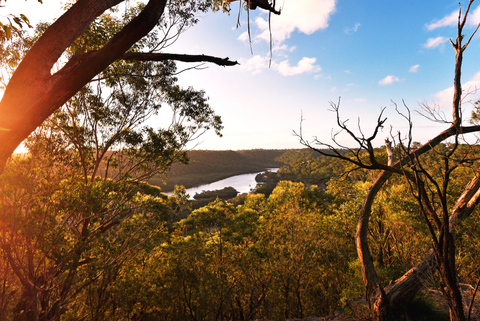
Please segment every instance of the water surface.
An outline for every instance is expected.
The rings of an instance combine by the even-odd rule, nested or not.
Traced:
[[[233,176],[208,184],[201,185],[196,187],[188,188],[186,191],[192,198],[194,195],[203,191],[212,190],[217,190],[222,189],[226,187],[232,187],[240,193],[247,193],[256,187],[257,182],[255,180],[256,175],[266,171],[262,171],[253,173],[243,174]],[[269,168],[268,171],[272,172],[276,172],[279,168]],[[170,195],[172,194],[168,193]]]

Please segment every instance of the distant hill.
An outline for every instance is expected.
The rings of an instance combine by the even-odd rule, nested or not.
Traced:
[[[228,151],[194,150],[187,152],[190,160],[188,165],[175,163],[165,177],[155,176],[148,183],[161,187],[162,191],[167,192],[172,191],[175,185],[182,185],[188,188],[217,181],[231,176],[262,171],[268,168],[276,168],[285,164],[277,159],[289,150],[271,150],[255,149],[253,150]]]

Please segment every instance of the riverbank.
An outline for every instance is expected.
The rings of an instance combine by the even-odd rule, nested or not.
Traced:
[[[192,199],[194,195],[205,191],[220,190],[226,187],[233,187],[240,194],[244,193],[248,193],[255,188],[257,183],[255,179],[257,175],[266,171],[275,172],[280,168],[268,168],[263,171],[251,173],[236,175],[223,179],[207,184],[205,184],[198,186],[185,189]],[[173,192],[166,192],[166,194],[171,195]]]
[[[181,185],[187,188],[208,184],[237,175],[256,173],[264,171],[268,168],[278,168],[285,164],[277,160],[288,150],[256,150],[234,151],[199,151],[197,150],[188,152],[189,161],[188,165],[182,164],[173,164],[170,170],[163,176],[156,176],[149,180],[150,184],[155,185],[161,188],[163,192],[172,192],[175,185]]]

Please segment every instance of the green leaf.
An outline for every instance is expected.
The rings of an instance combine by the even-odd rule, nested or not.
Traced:
[[[17,17],[13,17],[14,22],[22,28],[23,26],[21,19]]]
[[[10,26],[3,26],[4,29],[6,34],[6,38],[9,39],[11,38],[11,30]]]
[[[20,18],[27,24],[29,28],[32,28],[32,25],[31,27],[29,19],[23,14],[20,14]]]

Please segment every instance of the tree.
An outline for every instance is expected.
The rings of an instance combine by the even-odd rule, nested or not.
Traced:
[[[206,129],[213,128],[220,136],[221,121],[208,104],[204,91],[180,87],[177,83],[177,67],[174,61],[151,62],[147,61],[116,61],[94,78],[50,117],[42,125],[26,142],[27,147],[39,149],[55,146],[58,150],[75,152],[84,177],[92,181],[98,176],[120,180],[129,178],[146,180],[158,173],[163,174],[175,159],[186,163],[185,144],[199,137]],[[103,15],[73,44],[69,51],[86,50],[96,50],[104,38],[115,32],[122,25],[122,17]],[[165,114],[165,108],[167,116],[173,120],[164,128],[153,128],[145,124],[148,119],[154,115]],[[136,47],[153,47],[157,45],[161,36],[158,32],[154,32],[137,43]]]
[[[200,61],[209,61],[226,67],[237,64],[227,58],[223,59],[201,55],[186,55],[170,54],[153,51],[149,52],[129,51],[134,45],[160,23],[164,23],[170,12],[174,12],[176,8],[189,8],[193,20],[197,11],[204,11],[219,4],[217,0],[201,1],[181,1],[151,0],[131,15],[129,22],[111,36],[96,50],[80,51],[70,56],[62,67],[52,75],[51,70],[65,52],[103,12],[120,4],[123,0],[81,0],[76,2],[42,34],[23,58],[10,79],[0,103],[0,140],[2,144],[0,151],[0,169],[3,169],[8,158],[19,144],[49,116],[83,87],[87,83],[116,60],[145,60],[156,61],[175,60],[199,62]]]
[[[461,100],[462,91],[461,74],[463,55],[479,26],[464,44],[463,31],[473,0],[471,0],[463,16],[460,8],[458,23],[458,32],[455,42],[450,40],[456,55],[452,120],[445,120],[437,111],[426,106],[423,110],[424,114],[432,120],[450,124],[448,128],[434,137],[425,144],[417,147],[412,138],[412,123],[408,107],[406,114],[396,111],[406,119],[411,129],[404,138],[400,133],[391,137],[397,144],[396,150],[391,150],[387,141],[385,146],[390,156],[396,154],[397,161],[390,157],[387,163],[380,158],[373,147],[373,142],[386,120],[381,113],[377,120],[377,124],[371,136],[357,135],[347,126],[347,122],[340,119],[339,112],[340,103],[332,105],[337,114],[337,123],[341,131],[348,133],[358,145],[356,149],[348,149],[348,154],[342,154],[337,147],[315,140],[314,142],[328,149],[330,154],[312,145],[299,134],[302,143],[325,156],[335,157],[349,162],[360,168],[380,172],[374,181],[364,200],[357,227],[356,245],[364,282],[366,297],[374,320],[398,319],[405,311],[401,308],[413,298],[436,268],[439,272],[443,292],[449,306],[451,320],[465,320],[461,294],[458,287],[457,270],[455,259],[455,228],[459,222],[471,214],[480,200],[480,175],[474,165],[478,158],[478,151],[475,146],[467,147],[460,143],[463,135],[480,131],[480,125],[468,126],[463,123]],[[381,285],[370,249],[367,236],[372,215],[372,206],[378,198],[379,192],[393,175],[400,175],[408,181],[410,193],[417,201],[421,215],[430,232],[433,248],[418,265],[387,286]],[[452,195],[449,186],[452,174],[468,165],[472,176],[463,191]],[[430,167],[425,163],[424,156],[428,153],[437,157],[438,162]],[[452,138],[452,143],[445,143],[448,138]]]
[[[90,292],[107,293],[114,285],[119,272],[130,260],[134,260],[140,249],[146,250],[165,240],[167,223],[173,213],[174,201],[157,193],[147,194],[148,189],[141,184],[126,180],[119,182],[97,179],[86,184],[81,176],[59,170],[59,162],[47,156],[42,158],[36,157],[12,160],[1,177],[0,189],[2,196],[0,203],[0,258],[8,266],[4,275],[6,288],[4,296],[9,299],[6,305],[4,315],[13,320],[58,320],[62,315],[85,314],[82,298],[89,297]],[[109,306],[108,296],[94,295],[91,304],[91,309]]]
[[[218,132],[221,128],[221,122],[207,103],[204,92],[177,86],[175,62],[116,61],[110,65],[44,122],[27,140],[28,155],[14,158],[6,167],[0,181],[0,254],[7,270],[13,273],[3,273],[4,288],[2,300],[11,299],[9,304],[2,304],[0,312],[15,319],[48,320],[81,316],[89,312],[94,320],[116,302],[108,296],[122,268],[137,255],[136,249],[152,247],[165,239],[165,233],[181,207],[176,200],[161,194],[159,189],[134,179],[147,179],[156,173],[163,173],[174,160],[185,161],[185,144],[211,126]],[[112,15],[103,15],[78,39],[69,47],[68,52],[93,50],[121,26],[121,22]],[[173,122],[168,128],[155,130],[145,125],[145,121],[153,114],[158,113],[166,103],[171,107]],[[157,44],[158,33],[152,33],[137,43],[132,50]],[[87,309],[75,299],[80,296],[89,301],[91,307]],[[27,48],[30,40],[26,38],[14,44],[15,49],[20,42]],[[181,16],[177,23],[185,23],[191,16]],[[10,288],[19,288],[16,295]],[[136,11],[135,7],[125,15]]]

